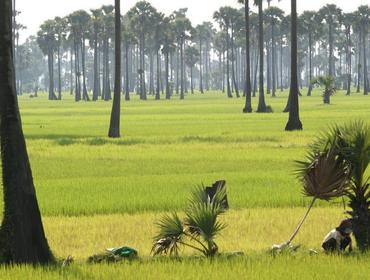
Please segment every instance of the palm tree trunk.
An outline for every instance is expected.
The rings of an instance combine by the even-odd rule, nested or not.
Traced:
[[[237,81],[236,82],[235,65],[236,58],[235,54],[234,39],[234,27],[232,24],[231,31],[231,48],[232,66],[231,64],[232,70],[232,80],[235,90],[237,99],[238,98],[240,98],[240,96]]]
[[[272,68],[272,97],[276,97],[276,61],[276,57],[275,38],[275,28],[274,23],[271,27],[271,34],[272,40],[271,38],[272,45],[271,49],[272,55],[272,64],[271,62]]]
[[[125,52],[126,74],[125,72],[126,76],[125,93],[125,100],[128,101],[130,100],[130,85],[129,68],[129,50],[130,48],[128,43],[126,42]]]
[[[61,80],[61,63],[60,46],[61,37],[59,34],[58,43],[58,100],[61,100],[62,98]]]
[[[291,30],[291,84],[289,98],[290,103],[289,106],[289,119],[287,124],[285,130],[289,131],[296,130],[302,130],[303,128],[302,124],[299,117],[299,99],[298,76],[297,53],[297,9],[296,0],[291,0],[292,17]]]
[[[0,2],[0,29],[3,33],[2,40],[0,40],[0,59],[2,62],[0,65],[0,109],[1,119],[0,123],[1,147],[1,155],[3,174],[4,216],[0,232],[0,258],[2,262],[19,264],[23,263],[38,264],[45,264],[55,261],[47,243],[44,231],[32,177],[32,173],[27,152],[17,100],[16,93],[15,71],[13,61],[12,36],[12,4],[11,0],[5,0]]]
[[[203,85],[203,71],[202,67],[203,63],[202,58],[203,60],[202,55],[202,39],[200,39],[199,42],[199,46],[200,58],[199,62],[200,72],[200,83],[199,88],[200,86],[200,91],[203,95],[204,92]]]
[[[181,66],[180,75],[180,84],[181,82],[180,91],[180,99],[184,99],[184,57],[183,52],[184,42],[182,38],[180,41],[180,68]]]
[[[311,83],[312,77],[312,33],[310,29],[309,32],[309,80],[308,82],[309,84],[307,96],[311,96],[312,95],[312,91],[313,87]]]
[[[98,35],[97,28],[95,25],[94,30],[94,78],[93,97],[93,101],[96,101],[98,98],[98,89],[99,85],[98,80],[99,82],[98,65]]]
[[[159,49],[158,49],[156,54],[157,58],[157,72],[156,79],[157,77],[156,81],[157,79],[156,86],[156,98],[154,99],[159,100],[160,100],[160,71],[161,73],[160,68],[160,66],[161,62]]]
[[[227,47],[226,54],[226,70],[227,88],[227,95],[230,99],[231,98],[233,97],[231,92],[230,77],[230,62],[229,64],[230,57],[229,52],[230,48],[229,35],[229,28],[230,27],[226,26],[226,49]]]
[[[120,0],[115,0],[115,76],[114,91],[114,95],[111,114],[110,125],[108,136],[111,138],[120,138],[120,118],[121,96],[121,19],[120,4]]]
[[[166,99],[170,99],[171,95],[169,79],[169,54],[168,49],[165,53],[165,72],[166,78],[165,76],[166,88]]]
[[[329,76],[333,76],[334,75],[333,70],[333,38],[332,24],[329,24]]]
[[[364,26],[362,31],[363,39],[363,43],[362,41],[363,47],[363,65],[364,83],[364,95],[368,95],[369,86],[368,85],[368,78],[367,63],[366,38],[366,33],[365,28]]]
[[[246,35],[246,70],[245,72],[246,76],[244,92],[246,97],[245,106],[243,110],[244,113],[251,113],[252,111],[251,96],[251,69],[250,48],[250,28],[249,20],[250,22],[249,13],[249,0],[245,0],[245,12],[245,21],[246,27],[245,25]]]
[[[259,102],[257,110],[257,112],[262,113],[266,112],[267,108],[266,107],[264,91],[264,60],[263,62],[264,54],[264,48],[263,27],[263,4],[261,0],[258,5],[259,28]]]
[[[82,69],[83,87],[83,100],[85,101],[89,101],[89,98],[86,85],[86,74],[85,57],[86,59],[85,54],[86,50],[85,49],[85,39],[83,36],[81,46],[82,65]]]

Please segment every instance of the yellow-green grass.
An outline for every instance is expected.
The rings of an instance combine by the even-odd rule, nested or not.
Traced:
[[[137,249],[141,257],[146,258],[150,256],[152,241],[158,230],[156,223],[164,213],[154,212],[152,213],[120,214],[74,217],[44,217],[46,231],[50,245],[56,255],[60,257],[74,256],[79,262],[84,261],[91,255],[102,251],[106,248],[126,245]],[[231,210],[221,217],[221,221],[227,224],[226,228],[216,240],[221,253],[227,253],[241,251],[247,255],[266,252],[274,244],[280,244],[288,240],[305,213],[306,208],[254,208],[242,210]],[[313,249],[321,252],[321,243],[327,233],[338,225],[344,214],[343,208],[332,207],[332,208],[317,207],[313,209],[311,214],[294,241],[296,245],[301,244],[303,252]],[[198,253],[191,250],[187,250],[180,255],[193,255]]]
[[[209,279],[365,279],[369,272],[370,254],[360,255],[357,251],[351,255],[326,255],[320,251],[320,244],[325,234],[345,216],[343,207],[339,202],[317,204],[295,242],[303,246],[296,254],[273,256],[266,252],[271,245],[287,240],[306,210],[308,199],[302,198],[300,183],[294,176],[294,160],[303,158],[307,146],[321,130],[332,124],[358,119],[370,122],[370,98],[359,94],[348,97],[342,91],[332,98],[333,105],[322,106],[321,92],[315,91],[313,97],[301,97],[301,117],[305,131],[288,133],[283,130],[288,116],[282,112],[287,98],[286,92],[276,98],[266,97],[274,110],[273,114],[242,114],[244,99],[228,99],[221,93],[188,95],[183,102],[176,97],[169,101],[139,101],[135,96],[131,102],[122,102],[122,139],[112,140],[106,138],[112,102],[75,102],[67,94],[63,101],[46,101],[46,95],[33,99],[26,96],[20,98],[21,113],[39,201],[48,240],[55,255],[60,258],[72,255],[77,259],[70,268],[0,267],[0,279]],[[241,250],[245,255],[241,257],[222,257],[211,260],[200,259],[190,250],[183,251],[184,258],[177,260],[150,257],[151,241],[156,232],[155,222],[164,212],[183,209],[192,188],[202,183],[209,184],[218,179],[227,179],[231,210],[221,218],[229,225],[217,241],[223,254]],[[84,263],[88,256],[110,247],[127,245],[138,249],[141,259],[135,262],[112,265],[88,265]],[[310,248],[318,249],[319,255],[309,255]],[[253,98],[253,105],[255,109],[257,100]]]
[[[238,209],[256,207],[295,207],[304,205],[308,202],[302,199],[299,182],[294,178],[294,160],[302,159],[307,146],[321,130],[332,124],[358,119],[370,122],[370,98],[359,94],[347,96],[341,91],[334,97],[330,106],[323,106],[320,92],[316,91],[313,97],[301,97],[301,117],[305,131],[288,133],[283,130],[288,116],[282,112],[286,102],[286,92],[275,99],[267,96],[267,103],[272,105],[274,114],[242,114],[244,99],[227,99],[223,94],[217,93],[189,95],[183,102],[176,97],[169,101],[156,101],[151,97],[145,103],[134,97],[132,101],[122,103],[122,138],[118,140],[108,140],[107,133],[111,106],[110,102],[76,102],[68,95],[61,101],[47,101],[45,95],[34,100],[26,96],[20,98],[22,118],[39,199],[43,215],[84,215],[157,211],[180,209],[185,205],[190,189],[199,184],[209,184],[218,179],[227,179],[231,208]],[[253,107],[256,108],[257,99],[253,98]]]
[[[230,211],[223,216],[223,221],[227,222],[228,226],[221,236],[217,239],[222,255],[212,260],[207,260],[188,250],[182,252],[182,259],[150,257],[151,240],[156,231],[154,222],[162,213],[146,213],[76,217],[45,217],[44,222],[51,247],[58,257],[65,257],[70,254],[75,257],[75,263],[70,267],[63,269],[59,267],[33,268],[28,266],[12,267],[0,267],[0,279],[164,279],[351,279],[365,279],[370,272],[370,254],[361,255],[357,252],[350,255],[326,255],[320,248],[320,243],[327,232],[341,219],[343,210],[339,208],[315,208],[297,238],[295,243],[304,245],[295,253],[274,256],[267,251],[272,244],[285,241],[291,234],[306,209],[302,208],[293,209],[289,208],[271,209],[256,208],[246,210]],[[109,246],[129,245],[139,250],[140,259],[131,263],[125,262],[113,265],[102,264],[88,265],[85,261],[88,256],[102,251]],[[245,256],[231,256],[227,253],[243,251]],[[316,249],[318,254],[311,254],[308,249]]]

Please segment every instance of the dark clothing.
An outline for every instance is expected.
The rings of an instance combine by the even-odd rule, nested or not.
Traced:
[[[339,243],[339,248],[337,246],[337,241],[335,238],[331,238],[326,241],[322,244],[322,246],[325,251],[329,251],[332,252],[337,250],[341,251],[345,251],[346,249],[351,243],[352,242],[350,237],[349,236],[345,236]]]

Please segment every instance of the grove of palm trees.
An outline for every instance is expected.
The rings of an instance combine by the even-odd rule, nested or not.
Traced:
[[[74,10],[67,6],[57,12],[41,0],[36,0],[33,8],[23,0],[1,0],[0,5],[0,137],[3,199],[0,203],[3,213],[0,229],[0,279],[109,279],[113,277],[133,279],[343,279],[366,279],[370,272],[370,103],[368,95],[370,88],[370,6],[362,1],[323,1],[320,6],[295,0],[222,0],[210,17],[201,14],[204,3],[191,0],[184,6],[175,0],[167,4],[154,0],[142,1],[94,0]],[[48,8],[37,14],[42,5]],[[167,6],[177,7],[170,12]]]

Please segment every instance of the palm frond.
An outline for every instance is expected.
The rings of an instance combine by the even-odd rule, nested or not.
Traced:
[[[327,152],[314,155],[310,154],[308,160],[303,162],[298,162],[299,166],[298,174],[303,183],[303,191],[304,195],[324,200],[330,200],[344,195],[350,181],[350,171],[347,164],[340,158],[338,156],[333,149],[332,149]]]
[[[154,239],[154,243],[152,249],[153,256],[154,255],[166,254],[168,253],[171,255],[177,255],[179,248],[179,242],[181,242],[182,236],[184,233],[184,228],[182,222],[176,213],[171,214],[173,215],[167,215],[163,216],[161,220],[157,224],[159,231],[158,235]]]
[[[207,242],[214,239],[225,226],[225,225],[217,220],[222,211],[220,208],[210,203],[205,204],[203,203],[197,203],[199,204],[194,204],[189,208],[186,211],[185,225],[188,227],[188,232],[194,237],[201,237]]]

